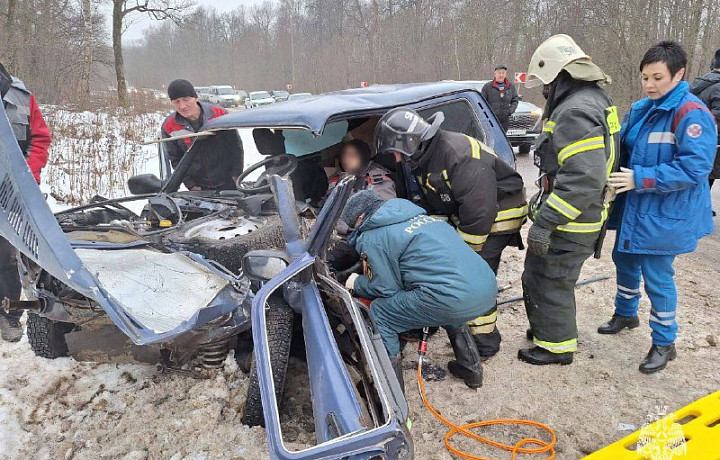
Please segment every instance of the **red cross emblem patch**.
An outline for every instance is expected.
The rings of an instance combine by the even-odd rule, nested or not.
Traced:
[[[695,123],[689,126],[686,131],[687,135],[693,138],[699,138],[702,133],[702,128],[699,124]]]

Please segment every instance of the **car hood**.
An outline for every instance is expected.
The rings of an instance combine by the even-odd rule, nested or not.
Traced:
[[[204,129],[210,130],[259,127],[308,129],[316,135],[321,135],[326,124],[333,119],[351,113],[371,113],[383,109],[407,105],[447,94],[459,93],[470,90],[477,91],[471,85],[451,82],[391,85],[376,85],[365,88],[352,89],[310,96],[306,98],[286,101],[281,105],[270,105],[257,110],[236,112],[213,119],[206,124]]]
[[[50,209],[27,165],[13,133],[4,109],[0,103],[0,235],[27,257],[60,281],[82,295],[98,303],[117,327],[135,343],[139,345],[169,340],[236,310],[249,296],[249,283],[242,279],[242,288],[236,284],[241,281],[217,269],[195,254],[185,253],[165,254],[147,247],[142,240],[136,244],[115,246],[106,250],[94,248],[91,240],[73,246]],[[186,298],[171,287],[192,285],[204,293],[181,308],[172,299]],[[130,264],[123,269],[120,262]]]

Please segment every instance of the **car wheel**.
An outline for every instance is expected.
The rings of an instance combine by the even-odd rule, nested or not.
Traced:
[[[266,313],[268,334],[268,339],[276,398],[279,402],[282,398],[288,363],[293,332],[294,312],[290,306],[280,297],[272,296],[268,302],[268,309]],[[261,396],[256,364],[254,356],[250,372],[250,382],[241,420],[243,424],[250,426],[265,426]]]
[[[36,356],[52,359],[68,356],[68,348],[65,339],[65,334],[71,332],[75,326],[75,324],[55,321],[39,315],[35,313],[28,312],[27,325],[27,335],[30,346]]]
[[[531,145],[529,144],[520,144],[519,147],[519,154],[522,155],[527,155],[529,154],[531,149]]]

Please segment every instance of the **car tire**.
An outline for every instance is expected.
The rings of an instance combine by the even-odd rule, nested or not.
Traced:
[[[268,301],[269,308],[266,313],[268,334],[268,339],[276,398],[280,401],[283,393],[293,333],[294,311],[281,297],[273,296]],[[241,422],[249,427],[265,425],[258,374],[254,355],[249,375],[250,382],[244,407],[242,411]]]
[[[519,154],[522,155],[529,155],[531,149],[531,145],[529,144],[520,144],[519,147]]]
[[[69,352],[65,338],[65,334],[69,333],[74,329],[75,325],[71,323],[58,322],[28,311],[27,326],[27,335],[30,346],[36,356],[52,359],[68,356]]]

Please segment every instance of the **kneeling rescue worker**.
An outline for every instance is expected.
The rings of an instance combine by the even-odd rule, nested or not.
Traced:
[[[342,213],[342,219],[355,227],[348,240],[364,260],[364,275],[353,274],[346,280],[346,287],[360,297],[371,300],[370,313],[377,325],[399,381],[402,385],[401,345],[399,334],[412,329],[441,326],[445,327],[456,358],[448,363],[448,370],[472,389],[482,386],[482,367],[479,354],[466,323],[471,319],[486,313],[495,306],[497,291],[495,276],[487,264],[464,243],[451,226],[442,220],[426,215],[424,210],[409,201],[395,198],[384,202],[373,191],[365,190],[357,193],[349,199]]]
[[[405,161],[410,167],[424,194],[424,206],[430,215],[443,218],[456,227],[458,233],[467,244],[482,257],[497,275],[502,252],[506,246],[522,247],[520,229],[526,220],[527,210],[523,180],[510,164],[497,157],[491,149],[478,140],[463,134],[439,129],[445,115],[440,111],[426,121],[410,108],[399,108],[389,111],[378,123],[375,136],[378,154],[393,152],[398,162]],[[494,356],[499,350],[501,337],[496,325],[498,311],[495,307],[485,314],[470,321],[469,326],[479,352],[484,360]]]
[[[540,45],[533,55],[529,66],[527,86],[544,85],[544,94],[547,100],[544,115],[546,121],[543,133],[536,145],[536,162],[540,166],[539,193],[531,202],[530,217],[534,222],[528,233],[528,247],[522,279],[526,310],[530,324],[528,335],[535,347],[519,350],[518,358],[532,364],[571,364],[577,344],[576,308],[574,290],[583,264],[590,255],[599,252],[609,207],[606,191],[607,180],[617,163],[620,124],[611,99],[599,85],[611,80],[578,46],[571,37],[562,34],[553,36]]]

